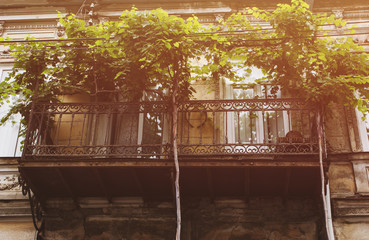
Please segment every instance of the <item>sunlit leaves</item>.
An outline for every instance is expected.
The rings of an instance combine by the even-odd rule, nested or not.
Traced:
[[[252,47],[246,45],[238,47],[232,54],[245,59],[244,66],[255,66],[262,69],[268,82],[273,85],[279,85],[291,96],[303,96],[310,101],[326,108],[329,102],[336,102],[358,106],[360,110],[364,109],[362,102],[367,102],[368,90],[368,81],[369,67],[367,54],[354,53],[357,51],[363,51],[362,47],[357,46],[350,37],[338,39],[326,37],[321,37],[329,34],[322,25],[332,24],[337,27],[344,27],[346,22],[341,19],[335,19],[334,15],[328,16],[324,14],[313,15],[309,10],[307,4],[301,0],[293,0],[290,5],[280,3],[274,11],[268,12],[256,8],[248,9],[248,13],[274,27],[267,35],[260,36],[259,39],[264,39],[264,43],[258,48],[255,43]],[[230,29],[234,26],[226,27]]]
[[[58,101],[58,96],[68,94],[89,94],[92,101],[138,101],[145,90],[155,88],[163,93],[163,97],[170,97],[174,82],[180,87],[177,98],[179,100],[188,98],[194,91],[189,82],[191,75],[195,68],[189,61],[200,56],[204,50],[202,46],[187,36],[196,32],[202,31],[204,27],[198,21],[197,16],[185,21],[181,18],[172,16],[160,9],[149,12],[140,12],[134,8],[132,10],[123,12],[118,21],[107,21],[103,23],[90,26],[83,20],[78,18],[74,15],[63,16],[59,15],[61,24],[65,30],[67,41],[33,42],[22,44],[7,44],[15,60],[13,71],[5,82],[1,83],[1,90],[0,102],[6,101],[10,94],[19,94],[24,101],[13,108],[12,113],[19,112],[27,118],[32,100],[49,102]],[[38,90],[37,98],[33,99],[37,84]],[[34,39],[28,36],[28,40]]]
[[[75,41],[45,42],[33,42],[25,44],[7,44],[15,60],[13,71],[5,82],[0,84],[1,91],[0,102],[5,101],[10,95],[21,94],[23,102],[17,104],[13,110],[27,116],[37,82],[39,83],[39,101],[57,101],[57,95],[80,93],[89,94],[94,101],[137,101],[142,98],[143,91],[154,88],[162,93],[163,98],[168,99],[173,92],[173,83],[177,83],[180,88],[176,97],[179,101],[189,98],[193,91],[189,81],[200,78],[218,83],[224,79],[228,79],[237,83],[241,82],[249,75],[252,68],[259,68],[266,75],[258,82],[281,86],[287,96],[303,96],[310,101],[325,107],[331,102],[356,105],[362,110],[366,108],[364,103],[369,96],[368,90],[369,62],[366,54],[353,53],[364,49],[355,44],[351,38],[328,38],[329,33],[323,25],[329,24],[338,27],[345,27],[345,21],[323,14],[312,14],[303,0],[294,0],[289,4],[278,4],[276,9],[271,12],[254,8],[232,14],[224,19],[220,19],[216,24],[202,25],[195,16],[184,19],[171,15],[160,9],[144,12],[133,9],[123,12],[118,21],[110,21],[90,26],[72,14],[61,18],[60,23],[65,27],[66,37]],[[251,17],[259,19],[260,25],[250,22]],[[261,26],[271,26],[266,29]]]

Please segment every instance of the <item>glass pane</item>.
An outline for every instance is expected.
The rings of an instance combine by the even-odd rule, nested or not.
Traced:
[[[22,139],[18,138],[18,134],[20,129],[20,115],[12,115],[11,122],[7,122],[4,126],[0,126],[0,156],[5,157],[5,156],[9,157],[14,156],[21,156],[20,147],[20,143]],[[11,104],[5,102],[3,106],[0,107],[0,119],[7,114],[11,105]],[[4,81],[4,80],[12,70],[9,69],[0,69],[0,81]],[[12,96],[9,101],[15,100],[17,98]]]

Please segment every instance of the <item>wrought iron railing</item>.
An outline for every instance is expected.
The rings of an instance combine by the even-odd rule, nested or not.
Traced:
[[[166,102],[158,102],[124,103],[81,103],[35,104],[32,121],[28,129],[29,133],[25,146],[25,158],[46,157],[131,158],[167,158],[172,155],[171,134],[172,121],[171,116],[171,106]],[[178,150],[180,156],[201,155],[205,156],[212,155],[278,154],[313,154],[318,151],[314,123],[315,111],[302,100],[294,99],[251,99],[247,100],[215,100],[189,101],[179,104],[178,113]]]

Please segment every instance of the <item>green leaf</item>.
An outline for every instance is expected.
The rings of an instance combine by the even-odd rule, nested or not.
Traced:
[[[172,47],[170,43],[166,41],[164,43],[166,48],[170,50]]]

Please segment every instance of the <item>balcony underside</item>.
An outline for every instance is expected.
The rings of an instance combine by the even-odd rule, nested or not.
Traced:
[[[245,166],[268,167],[273,167],[277,166],[286,167],[319,167],[319,159],[317,154],[290,154],[286,155],[258,154],[239,154],[225,155],[209,154],[207,155],[179,155],[179,162],[181,167],[241,167]],[[19,161],[19,166],[23,168],[52,167],[88,167],[92,166],[99,167],[174,167],[174,162],[173,157],[164,156],[156,158],[150,158],[138,156],[129,158],[130,157],[98,156],[80,156],[76,155],[52,156],[41,156],[30,156]]]
[[[125,197],[141,197],[148,200],[154,199],[163,200],[169,200],[174,199],[173,180],[174,175],[173,168],[163,166],[149,167],[99,166],[81,167],[73,166],[63,167],[51,166],[37,167],[23,166],[20,170],[29,183],[33,191],[43,200],[54,198],[71,198],[77,201],[81,198],[87,198],[102,197],[108,200]],[[201,167],[182,166],[180,176],[181,194],[182,198],[201,197],[217,198],[230,197],[245,198],[263,196],[302,197],[319,195],[320,184],[319,167],[269,167],[231,166],[223,167],[210,165]]]

